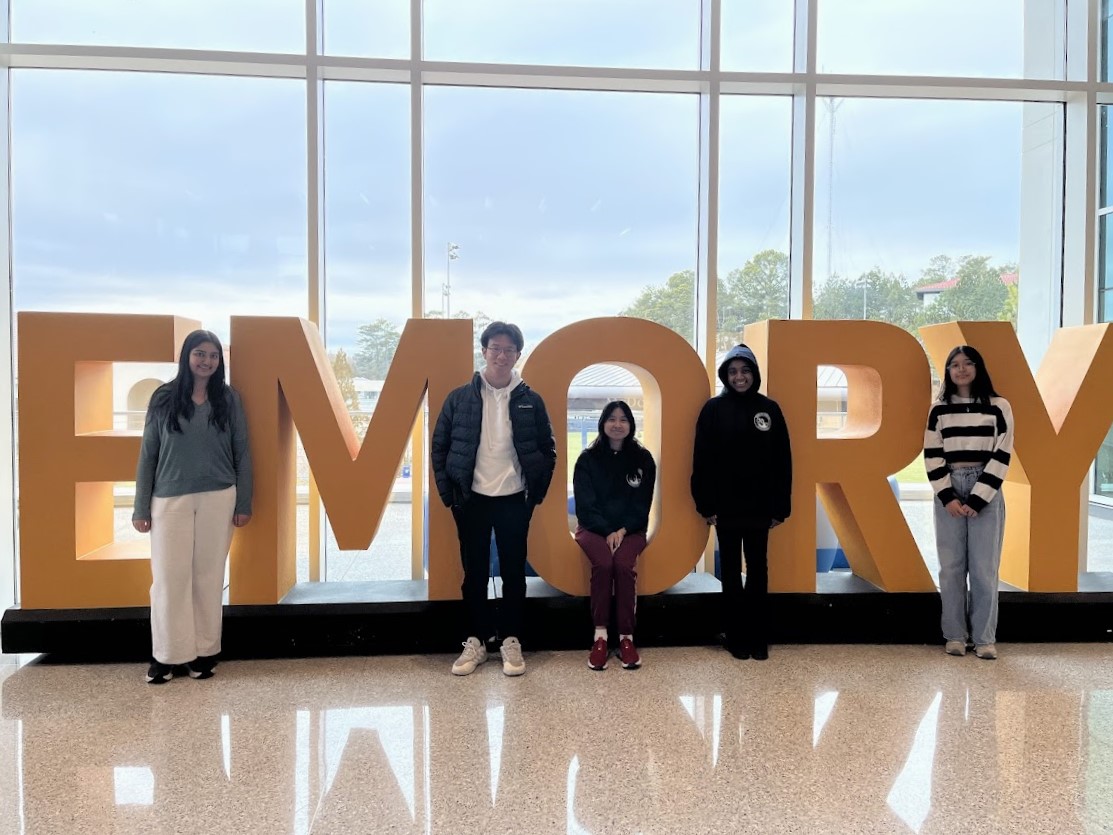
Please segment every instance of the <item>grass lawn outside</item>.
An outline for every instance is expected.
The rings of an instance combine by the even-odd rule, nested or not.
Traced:
[[[897,473],[895,474],[898,482],[904,484],[921,483],[925,484],[928,483],[923,457],[917,457],[913,462]]]

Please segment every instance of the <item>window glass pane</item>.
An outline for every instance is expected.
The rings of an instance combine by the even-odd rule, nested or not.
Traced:
[[[331,81],[324,84],[324,228],[326,340],[333,366],[360,438],[366,432],[404,324],[411,312],[409,116],[410,92],[408,86]],[[364,551],[339,551],[330,528],[327,532],[325,577],[331,581],[411,579],[411,482],[408,454],[395,482],[394,495],[371,547]]]
[[[1110,77],[1110,69],[1109,60],[1111,31],[1110,26],[1110,17],[1113,12],[1110,7],[1108,0],[1101,0],[1101,53],[1100,57],[1101,65],[1101,78],[1108,81]]]
[[[1113,317],[1113,307],[1110,303],[1110,294],[1113,290],[1113,237],[1110,233],[1109,226],[1111,215],[1107,214],[1099,216],[1099,254],[1098,277],[1098,322],[1112,321]]]
[[[18,310],[175,314],[196,319],[228,341],[230,314],[306,315],[305,103],[304,81],[64,70],[14,70],[12,74],[12,197],[14,306]],[[153,389],[176,372],[174,364],[120,364],[116,365],[116,428],[136,428]],[[130,536],[130,507],[117,507],[117,532]],[[234,381],[234,359],[228,365]]]
[[[1113,499],[1113,430],[1111,430],[1102,443],[1097,457],[1094,489],[1097,494],[1106,498]]]
[[[699,65],[700,31],[700,3],[694,0],[582,0],[424,0],[424,56],[433,60],[568,65],[696,69]]]
[[[687,95],[433,87],[426,90],[426,288],[430,306],[436,306],[447,269],[451,268],[450,316],[465,312],[516,322],[522,327],[528,345],[565,324],[591,316],[650,313],[643,292],[649,285],[670,287],[667,304],[652,308],[657,316],[691,339],[694,311],[692,275],[697,247],[698,97]],[[449,243],[458,247],[451,262],[446,257]]]
[[[1034,105],[1040,112],[1026,113],[1023,103],[858,99],[821,99],[817,105],[814,312],[816,318],[869,319],[893,323],[914,333],[920,325],[961,319],[1016,320],[1022,219],[1021,178],[1052,176],[1038,166],[1026,166],[1021,133],[1026,118],[1053,116],[1056,105]],[[931,517],[931,493],[921,459],[917,458],[896,476],[904,513],[933,574],[938,571]],[[1033,194],[1048,194],[1048,184],[1032,181]]]
[[[902,0],[818,0],[818,27],[817,64],[820,72],[845,73],[1050,78],[1062,78],[1065,61],[1061,44],[1065,22],[1060,3],[1021,3],[1014,0]]]
[[[305,0],[111,0],[11,0],[11,39],[17,43],[50,43],[300,53],[305,51]]]
[[[792,101],[786,97],[726,96],[722,101],[720,115],[720,177],[719,278],[717,319],[718,349],[721,353],[738,342],[745,324],[769,318],[788,318],[789,290],[789,216]]]
[[[729,71],[791,72],[793,68],[794,48],[794,28],[793,3],[782,0],[724,0],[721,9],[721,69]]]
[[[377,0],[371,4],[364,0],[324,0],[323,20],[324,52],[330,55],[344,55],[387,58],[408,58],[410,54],[410,3],[406,0]]]
[[[1108,208],[1113,197],[1113,168],[1109,164],[1109,153],[1111,145],[1111,126],[1109,116],[1109,107],[1103,105],[1099,108],[1100,118],[1100,131],[1102,170],[1099,186],[1100,190],[1100,208]]]

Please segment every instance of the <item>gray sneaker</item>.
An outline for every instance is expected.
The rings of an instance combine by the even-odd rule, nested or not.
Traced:
[[[500,652],[503,662],[503,673],[508,676],[518,676],[525,673],[525,665],[519,640],[514,637],[508,637],[503,640]]]
[[[488,655],[485,645],[476,637],[470,637],[463,644],[463,650],[461,654],[452,666],[452,674],[460,676],[469,675],[481,664],[487,661]]]
[[[984,645],[979,645],[975,647],[975,654],[978,658],[986,660],[996,660],[998,656],[996,648],[994,644],[988,644]]]
[[[957,656],[964,656],[966,653],[966,645],[965,641],[947,641],[946,643],[945,650],[948,655]]]

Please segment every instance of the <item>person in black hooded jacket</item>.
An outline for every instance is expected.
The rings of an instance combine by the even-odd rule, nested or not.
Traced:
[[[574,491],[578,527],[574,537],[592,565],[590,587],[591,609],[595,632],[587,666],[594,670],[605,670],[608,657],[608,629],[612,597],[616,601],[619,637],[618,656],[625,669],[640,668],[641,660],[633,642],[636,605],[636,562],[647,543],[646,536],[656,476],[656,467],[652,454],[635,439],[636,424],[630,406],[621,400],[608,403],[600,415],[597,438],[579,455],[574,472]]]
[[[768,658],[767,555],[769,531],[790,516],[792,469],[790,444],[786,421],[777,403],[758,392],[762,380],[754,353],[742,343],[729,351],[717,373],[725,388],[705,404],[696,425],[691,491],[698,513],[717,530],[720,557],[723,615],[727,647],[736,658]],[[744,546],[747,568],[745,585],[741,576],[741,560]]]

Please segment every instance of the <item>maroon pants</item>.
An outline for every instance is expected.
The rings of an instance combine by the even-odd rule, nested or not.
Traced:
[[[637,558],[646,546],[645,534],[634,534],[625,536],[619,548],[613,554],[605,537],[582,528],[577,528],[575,539],[585,553],[592,566],[590,586],[591,610],[594,626],[606,628],[609,624],[612,593],[616,602],[618,630],[620,634],[633,634],[635,623],[636,599],[636,566]]]

